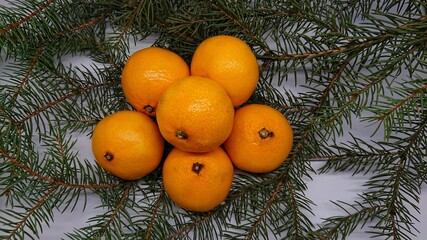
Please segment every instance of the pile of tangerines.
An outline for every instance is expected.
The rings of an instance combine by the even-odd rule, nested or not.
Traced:
[[[127,181],[142,178],[161,165],[165,147],[164,139],[174,147],[167,155],[162,165],[162,178],[164,189],[169,197],[179,206],[187,210],[201,212],[210,210],[221,204],[226,198],[231,188],[234,176],[234,166],[244,171],[255,173],[268,172],[278,168],[287,157],[292,148],[293,138],[292,128],[285,117],[278,111],[266,105],[246,103],[257,87],[259,76],[257,59],[248,45],[238,37],[220,35],[205,39],[196,49],[191,62],[191,67],[177,54],[164,48],[150,47],[139,50],[130,56],[125,65],[122,75],[122,87],[126,99],[136,109],[119,111],[103,118],[95,127],[92,138],[92,149],[97,163],[108,172]]]

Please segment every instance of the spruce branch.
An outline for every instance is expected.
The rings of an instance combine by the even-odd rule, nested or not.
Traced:
[[[35,55],[33,60],[28,70],[22,80],[17,87],[17,89],[13,96],[14,100],[15,99],[18,97],[20,90],[21,90],[28,79],[33,69],[37,63],[38,60],[41,55],[44,48],[44,44],[42,43],[38,49],[36,54]]]
[[[166,240],[170,240],[174,239],[183,234],[191,230],[195,227],[199,225],[200,225],[206,221],[208,221],[213,218],[217,215],[216,213],[212,213],[203,217],[198,220],[191,223],[180,229],[171,235],[170,235],[164,239]]]
[[[114,184],[74,184],[66,182],[56,180],[43,175],[35,171],[21,163],[19,160],[11,156],[6,153],[1,149],[0,150],[0,155],[20,169],[26,172],[37,179],[41,180],[52,185],[74,188],[96,189],[99,188],[108,188],[117,187],[123,185],[122,183]]]
[[[35,205],[33,208],[31,208],[21,221],[18,223],[17,223],[15,227],[9,235],[8,240],[11,239],[15,238],[14,237],[17,233],[27,221],[29,217],[31,217],[35,212],[46,200],[58,187],[57,183],[56,185],[53,185],[41,198]]]
[[[88,202],[88,192],[101,201],[99,208],[102,212],[87,219],[85,226],[64,234],[69,239],[95,238],[116,239],[218,239],[266,239],[272,236],[289,239],[345,239],[359,227],[367,229],[367,236],[408,240],[414,237],[421,191],[427,181],[426,142],[426,45],[426,5],[424,1],[300,1],[226,1],[208,0],[140,1],[136,0],[80,1],[31,1],[9,1],[10,7],[0,8],[0,172],[0,198],[5,199],[6,205],[0,212],[0,237],[7,239],[39,238],[56,216],[53,209],[64,213]],[[160,168],[140,181],[123,182],[100,169],[93,161],[93,156],[80,156],[77,137],[89,138],[94,125],[105,116],[118,110],[131,109],[120,88],[120,76],[131,47],[142,42],[171,49],[181,55],[189,63],[196,47],[203,39],[218,34],[230,34],[244,39],[254,51],[260,63],[260,83],[248,103],[260,103],[270,105],[284,113],[292,124],[295,136],[293,149],[289,157],[279,169],[270,173],[255,175],[237,172],[231,193],[222,205],[208,213],[196,214],[176,208],[162,188]],[[349,202],[331,199],[331,203],[341,211],[342,215],[326,217],[318,226],[312,222],[314,200],[306,198],[307,183],[316,172],[310,164],[315,161],[323,161],[319,173],[344,172],[369,175],[363,192]],[[366,123],[383,127],[385,136],[379,140],[366,139],[350,132],[351,137],[342,143],[340,139],[354,122]],[[91,66],[66,61],[75,57],[87,57]]]
[[[1,29],[0,30],[0,35],[5,33],[13,29],[18,27],[22,24],[27,21],[31,18],[36,16],[42,11],[51,5],[56,0],[47,0],[46,2],[34,11],[29,14],[18,21],[10,24],[9,25],[4,27]]]
[[[59,32],[55,33],[55,36],[64,36],[68,34],[73,33],[82,29],[91,27],[101,21],[105,18],[105,14],[100,14],[99,16],[89,20],[88,21],[81,24],[77,25],[74,26],[69,29]]]
[[[40,107],[22,118],[17,121],[20,125],[21,124],[38,115],[52,107],[68,99],[76,96],[85,91],[89,91],[96,88],[103,87],[110,85],[112,84],[110,83],[100,83],[102,84],[91,85],[84,88],[83,88],[72,90],[67,94],[59,98]]]
[[[234,9],[238,9],[239,8],[234,8],[231,6],[226,6],[226,2],[218,2],[218,4],[217,5],[214,1],[208,0],[205,1],[214,9],[218,11],[222,14],[241,30],[246,33],[245,35],[249,36],[251,39],[252,44],[255,44],[262,47],[262,48],[266,53],[267,54],[272,54],[270,50],[267,46],[249,26],[240,20],[242,18],[238,16],[233,16],[238,14],[240,13],[236,11],[235,13],[231,12],[227,12]],[[224,6],[219,5],[222,3]]]
[[[282,61],[303,59],[307,59],[316,58],[324,56],[330,56],[350,52],[355,51],[359,51],[362,49],[368,48],[375,45],[391,39],[392,38],[397,37],[399,33],[401,34],[406,33],[399,30],[404,29],[412,29],[419,24],[425,24],[427,18],[423,16],[416,19],[411,22],[406,23],[393,29],[389,29],[386,32],[379,35],[368,38],[366,40],[358,42],[350,42],[343,46],[331,49],[327,49],[313,52],[303,53],[299,53],[287,54],[271,56],[259,56],[260,59],[264,59],[278,61]],[[422,34],[422,32],[419,33]]]
[[[266,204],[266,205],[256,221],[248,232],[247,237],[248,240],[252,239],[255,232],[260,224],[264,221],[265,217],[265,216],[270,209],[272,204],[273,204],[277,197],[277,195],[280,190],[281,186],[283,182],[279,182],[276,186],[276,188],[274,192],[272,193],[270,198]],[[299,224],[297,220],[295,224],[297,226],[296,228],[296,232],[299,232],[298,227]]]
[[[381,220],[372,228],[372,232],[381,236],[391,236],[395,239],[411,239],[413,234],[411,229],[417,230],[411,225],[415,218],[411,216],[406,208],[413,208],[418,212],[418,208],[415,203],[420,201],[418,195],[422,182],[413,180],[415,176],[419,176],[421,170],[414,166],[425,163],[425,159],[420,158],[419,154],[413,155],[412,151],[419,148],[420,140],[425,137],[427,119],[425,115],[418,128],[413,131],[406,139],[398,141],[406,144],[402,149],[399,145],[396,150],[390,150],[385,148],[373,149],[372,153],[365,150],[363,146],[356,145],[347,150],[346,154],[338,156],[331,156],[330,160],[325,164],[321,170],[324,171],[333,166],[339,171],[345,171],[357,166],[355,163],[350,163],[352,160],[367,159],[371,167],[364,169],[368,164],[366,163],[358,163],[359,166],[355,168],[354,173],[359,173],[363,170],[367,172],[368,170],[376,173],[366,184],[370,189],[360,197],[364,200],[361,202],[355,202],[354,205],[342,202],[336,205],[344,210],[346,206],[355,209],[358,213],[362,212],[367,215],[360,218],[356,222],[348,221],[356,213],[352,213],[342,218],[337,218],[333,217],[326,220],[326,227],[319,230],[326,231],[322,239],[335,239],[339,236],[346,236],[357,227],[358,223],[363,222],[363,226],[367,219],[373,220],[377,218]],[[378,210],[368,213],[364,209],[370,209],[373,205]],[[373,230],[378,228],[378,233]],[[346,225],[351,222],[351,226]]]
[[[148,225],[147,230],[145,235],[145,239],[148,240],[150,239],[150,234],[152,230],[154,223],[155,220],[162,203],[162,199],[163,199],[165,194],[163,190],[163,188],[155,202],[153,211],[152,212],[150,222]]]
[[[376,116],[376,119],[380,121],[385,121],[385,119],[389,117],[392,113],[396,111],[403,106],[409,101],[421,94],[422,94],[426,91],[427,87],[427,85],[425,85],[423,86],[411,93],[403,99],[401,100],[393,106],[385,111],[385,112],[378,116]]]
[[[377,212],[386,207],[386,206],[377,205],[371,206],[364,206],[359,202],[357,202],[353,205],[349,205],[344,202],[336,202],[335,205],[344,211],[347,215],[328,218],[327,221],[334,225],[320,234],[315,232],[311,233],[317,239],[325,240],[328,239],[338,239],[342,236],[348,236],[357,228],[358,224],[364,225],[368,221],[372,219],[369,216],[375,215]],[[343,207],[347,206],[351,209],[355,212],[351,212]]]
[[[124,203],[129,196],[129,192],[132,185],[130,184],[126,184],[124,191],[120,200],[116,207],[109,217],[108,221],[105,224],[99,231],[97,234],[97,238],[99,238],[103,237],[106,233],[108,229],[111,224],[117,217],[119,213],[121,208],[123,207]]]

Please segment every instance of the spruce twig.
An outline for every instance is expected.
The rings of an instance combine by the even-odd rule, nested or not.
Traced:
[[[0,239],[39,239],[58,214],[64,214],[88,203],[88,193],[100,201],[99,209],[106,211],[86,219],[86,225],[64,234],[69,239],[93,238],[98,239],[265,239],[273,237],[291,239],[345,239],[359,228],[366,230],[366,236],[397,239],[413,239],[418,233],[414,225],[419,214],[420,194],[427,180],[426,144],[427,134],[427,54],[427,22],[425,1],[260,1],[179,0],[141,1],[134,0],[57,1],[17,0],[0,7],[0,198],[6,205],[0,209]],[[222,205],[208,213],[197,214],[176,208],[162,188],[160,168],[140,181],[120,181],[96,166],[92,156],[83,156],[77,146],[80,137],[90,138],[94,125],[109,113],[131,108],[124,98],[120,85],[120,76],[131,47],[142,42],[170,49],[181,55],[189,63],[196,46],[206,38],[218,34],[227,34],[241,37],[253,49],[260,63],[260,83],[249,103],[267,104],[281,111],[292,124],[295,137],[293,151],[281,167],[270,173],[253,175],[237,171],[232,192]],[[312,222],[314,200],[306,198],[307,184],[315,174],[327,174],[333,172],[347,172],[366,175],[365,190],[349,203],[331,198],[331,204],[343,213],[336,216],[329,216],[319,223]],[[365,127],[378,126],[371,136],[360,136],[351,126],[356,123]],[[79,57],[89,60],[89,65],[67,61]],[[318,172],[312,168],[312,162],[323,162]],[[349,136],[345,142],[340,137]]]

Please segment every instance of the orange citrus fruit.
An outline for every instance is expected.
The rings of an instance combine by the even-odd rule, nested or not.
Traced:
[[[122,86],[125,97],[132,106],[137,110],[152,116],[156,116],[156,109],[160,95],[170,84],[190,74],[189,68],[186,62],[177,54],[169,50],[157,47],[149,47],[140,50],[132,54],[127,61],[122,72]]]
[[[185,152],[175,148],[167,156],[162,168],[163,183],[165,191],[175,204],[189,211],[203,212],[211,210],[221,204],[226,198],[231,188],[234,175],[234,168],[229,158],[223,149],[219,147],[207,153],[197,153]]]
[[[229,137],[223,145],[230,158],[237,168],[250,172],[257,173],[268,172],[277,168],[285,161],[291,150],[293,143],[293,131],[291,126],[285,116],[280,112],[270,106],[258,104],[251,104],[242,107],[235,112],[235,119],[233,129]]]
[[[191,75],[201,76],[210,78],[220,83],[228,93],[233,103],[233,106],[238,106],[246,102],[253,93],[257,85],[259,77],[259,72],[257,60],[254,54],[248,45],[242,40],[236,37],[223,35],[218,35],[204,40],[195,50],[191,63]]]
[[[196,76],[189,76],[175,82],[166,89],[162,95],[159,101],[156,118],[161,133],[166,140],[174,146],[184,151],[195,152],[207,152],[221,145],[227,138],[232,130],[234,115],[234,110],[231,101],[223,88],[216,82],[210,79]]]
[[[95,127],[92,138],[92,151],[97,162],[102,168],[116,176],[126,180],[131,180],[138,179],[145,176],[158,167],[162,158],[164,146],[164,141],[154,121],[148,116],[137,111],[123,110],[107,116],[100,121]]]

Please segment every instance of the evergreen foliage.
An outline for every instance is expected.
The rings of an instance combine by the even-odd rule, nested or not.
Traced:
[[[99,197],[101,213],[86,220],[86,226],[64,233],[63,239],[266,239],[276,236],[280,239],[344,239],[361,227],[371,236],[381,239],[414,239],[417,234],[416,224],[420,192],[427,182],[427,3],[423,0],[368,0],[362,1],[312,0],[202,0],[92,0],[82,1],[60,0],[12,0],[0,8],[0,194],[7,207],[0,209],[0,239],[37,239],[59,212],[71,212],[78,206],[85,206],[90,194]],[[80,155],[76,136],[90,136],[95,124],[107,114],[132,107],[125,101],[120,84],[121,71],[133,45],[155,39],[153,45],[164,47],[176,52],[189,62],[196,47],[206,37],[224,34],[240,37],[251,46],[260,62],[260,83],[250,102],[269,104],[284,113],[293,125],[295,134],[294,147],[289,157],[279,169],[267,174],[249,174],[237,171],[232,191],[224,204],[209,213],[197,214],[177,209],[162,189],[160,168],[139,181],[122,181],[107,174],[94,163],[93,157]],[[312,222],[314,201],[306,197],[307,183],[314,174],[326,174],[334,172],[347,172],[372,176],[365,182],[366,190],[351,202],[331,200],[342,215],[328,217],[319,225]],[[347,143],[340,140],[355,122],[378,127],[372,136],[381,137],[381,141],[353,136]],[[66,60],[71,56],[83,56],[92,60],[90,65],[71,64]],[[321,170],[314,169],[311,163],[324,160]]]

